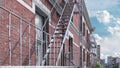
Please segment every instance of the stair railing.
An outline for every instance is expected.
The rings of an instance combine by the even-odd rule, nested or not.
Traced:
[[[64,43],[66,39],[68,30],[69,30],[69,28],[73,14],[74,10],[75,7],[74,6],[70,17],[70,18],[67,28],[67,29],[64,36],[63,41],[62,40],[60,51],[57,58],[56,63],[56,67],[58,65],[61,54],[63,49]]]
[[[52,43],[51,42],[54,41],[53,37],[54,37],[57,26],[61,20],[63,13],[68,2],[69,1],[67,1],[64,7],[61,15],[56,26],[55,25],[55,29],[52,35],[50,42],[50,43],[46,52],[46,56],[45,54],[42,62],[42,66],[44,66],[47,59],[48,53],[50,52]]]

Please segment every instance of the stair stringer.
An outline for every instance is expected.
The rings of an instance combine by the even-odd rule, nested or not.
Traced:
[[[47,57],[51,49],[52,43],[51,42],[55,41],[53,40],[55,39],[51,38],[50,43],[48,46],[46,53],[47,54],[43,57],[42,66],[44,66],[46,61],[48,58]],[[67,1],[63,9],[62,13],[56,26],[52,36],[53,37],[54,37],[56,29],[58,25],[61,20],[63,14],[67,4],[69,3]]]
[[[75,9],[75,5],[74,5],[70,18],[67,28],[67,29],[64,36],[63,41],[62,40],[60,51],[57,58],[56,62],[56,66],[58,66],[58,65],[62,51],[63,51],[64,42],[65,42],[67,35],[70,25],[73,14]]]

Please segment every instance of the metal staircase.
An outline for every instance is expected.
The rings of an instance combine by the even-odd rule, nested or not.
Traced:
[[[50,43],[47,49],[46,54],[45,53],[42,63],[43,67],[44,65],[57,66],[62,65],[59,63],[63,61],[59,61],[61,60],[61,55],[63,51],[64,43],[66,39],[67,34],[71,21],[73,14],[74,8],[74,4],[73,0],[69,0],[68,3],[67,1],[63,9],[62,13],[56,26],[54,32],[50,41]]]

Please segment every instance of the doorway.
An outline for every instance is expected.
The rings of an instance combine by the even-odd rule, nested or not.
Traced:
[[[35,26],[38,27],[36,28],[36,65],[41,65],[41,63],[46,52],[47,45],[48,43],[47,42],[48,42],[48,35],[46,33],[48,33],[48,23],[46,23],[46,25],[44,26],[44,28],[43,28],[44,22],[45,22],[46,18],[45,16],[41,15],[39,12],[36,12],[36,15],[35,15]],[[43,29],[42,29],[43,28]]]

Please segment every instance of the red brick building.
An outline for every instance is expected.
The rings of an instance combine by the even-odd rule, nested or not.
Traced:
[[[90,35],[92,31],[92,27],[87,12],[84,1],[74,0],[1,0],[0,3],[0,65],[50,65],[55,66],[53,65],[64,66],[76,66],[89,67],[90,63]]]

